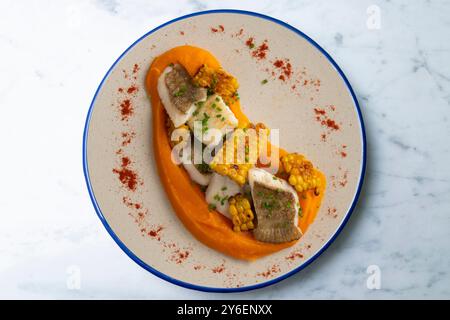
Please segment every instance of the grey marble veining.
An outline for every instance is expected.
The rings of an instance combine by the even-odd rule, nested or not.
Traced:
[[[173,1],[127,1],[115,0],[73,1],[46,2],[38,1],[1,1],[0,8],[0,103],[3,121],[0,129],[3,145],[0,162],[3,169],[0,202],[0,298],[298,298],[302,299],[321,298],[450,298],[450,122],[450,41],[450,3],[446,1],[269,1]],[[95,214],[86,190],[81,165],[81,139],[87,108],[101,78],[119,54],[133,41],[152,28],[168,20],[189,12],[219,8],[224,6],[264,13],[283,20],[302,30],[324,47],[344,70],[358,96],[366,124],[368,143],[368,163],[366,180],[359,205],[341,235],[323,255],[304,271],[272,287],[239,294],[213,294],[190,291],[165,282],[141,269],[124,254],[107,234]],[[367,286],[367,267],[377,265],[381,273],[381,289],[372,291]],[[70,280],[74,272],[80,274],[81,288],[71,287]],[[378,11],[379,19],[373,20]]]

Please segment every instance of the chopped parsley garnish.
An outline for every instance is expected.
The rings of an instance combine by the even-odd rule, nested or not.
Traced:
[[[224,205],[226,200],[227,200],[229,196],[227,195],[223,197],[220,201],[221,205]]]
[[[267,202],[263,202],[262,205],[262,207],[269,210],[273,208],[273,203]]]
[[[204,163],[200,163],[202,164],[197,164],[195,165],[196,167],[200,172],[204,174],[212,172],[211,171],[211,170],[208,164]]]
[[[208,210],[211,211],[215,210],[216,209],[216,205],[214,204],[208,204]]]
[[[202,120],[202,132],[205,133],[208,129],[208,121],[210,118],[209,114],[203,113],[204,118]]]
[[[215,89],[216,86],[218,81],[216,73],[215,75],[214,73],[213,78],[211,84],[211,88],[214,89]]]
[[[299,217],[303,217],[303,212],[301,206],[299,206],[298,213]]]
[[[263,85],[268,83],[268,81],[269,80],[265,79],[261,81],[262,86]]]
[[[222,198],[219,194],[215,194],[213,198],[215,200],[219,202],[220,202],[221,205],[224,205],[226,200],[228,200],[229,196],[227,195],[226,195],[223,197]]]
[[[181,85],[183,86],[180,86],[178,90],[175,92],[174,92],[173,96],[175,97],[179,97],[184,95],[187,89],[187,86],[185,85]]]
[[[197,116],[198,115],[201,108],[203,107],[204,103],[203,101],[200,101],[196,103],[196,109],[193,113],[193,116]]]

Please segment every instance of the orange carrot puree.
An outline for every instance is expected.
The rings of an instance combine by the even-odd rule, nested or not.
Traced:
[[[152,111],[154,153],[161,181],[177,215],[188,230],[200,241],[211,248],[238,259],[249,260],[254,260],[293,245],[296,241],[279,244],[273,244],[260,242],[254,239],[250,232],[241,232],[237,233],[233,231],[231,221],[218,212],[209,210],[204,195],[200,188],[193,184],[189,176],[182,166],[178,166],[171,161],[171,150],[165,124],[166,113],[158,95],[157,86],[157,80],[165,68],[172,63],[178,63],[184,66],[192,77],[204,63],[212,68],[220,68],[220,64],[212,54],[205,50],[188,45],[173,48],[155,59],[152,64],[146,78],[146,87],[151,99]],[[318,211],[325,189],[323,188],[319,196],[314,196],[312,192],[308,192],[304,198],[300,197],[300,203],[304,214],[299,220],[299,226],[304,233],[313,221]],[[230,107],[238,119],[241,127],[250,121],[242,111],[238,101]],[[320,173],[323,186],[325,186],[325,177]],[[280,154],[287,152],[280,149]]]

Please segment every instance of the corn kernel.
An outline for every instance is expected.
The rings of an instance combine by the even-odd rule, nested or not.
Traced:
[[[250,210],[252,209],[248,209],[245,211],[246,219],[249,220],[253,220],[254,216],[252,211]]]
[[[241,194],[237,194],[228,200],[229,206],[229,212],[232,218],[233,226],[233,230],[237,232],[240,231],[245,231],[253,229],[254,227],[253,221],[254,217],[249,199]]]
[[[227,105],[231,105],[239,99],[237,94],[237,90],[239,86],[237,79],[220,68],[216,69],[211,68],[206,65],[203,65],[194,77],[194,83],[201,87],[207,88],[221,96],[224,101]]]
[[[234,205],[230,205],[229,211],[230,211],[231,216],[236,216],[238,213],[236,207]]]
[[[295,185],[297,184],[297,180],[295,175],[291,174],[289,178],[289,182],[291,185]]]

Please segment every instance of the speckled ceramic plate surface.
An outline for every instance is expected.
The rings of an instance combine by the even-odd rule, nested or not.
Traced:
[[[147,270],[168,281],[191,288],[215,291],[232,291],[253,289],[274,283],[302,269],[317,257],[335,238],[346,222],[356,202],[361,187],[365,165],[365,143],[364,128],[356,99],[344,75],[330,57],[308,37],[292,27],[272,18],[249,12],[222,10],[189,15],[169,22],[148,33],[128,48],[112,66],[98,88],[88,114],[84,138],[84,167],[88,188],[97,213],[111,236],[132,259]],[[144,78],[153,59],[171,48],[186,44],[201,47],[215,55],[225,69],[236,77],[241,85],[239,91],[244,112],[255,122],[263,122],[271,128],[280,128],[280,145],[287,150],[299,152],[307,156],[327,176],[327,188],[324,200],[315,221],[296,245],[253,262],[239,261],[212,250],[195,239],[185,228],[175,214],[160,182],[153,154],[151,118],[151,105],[144,87]]]

